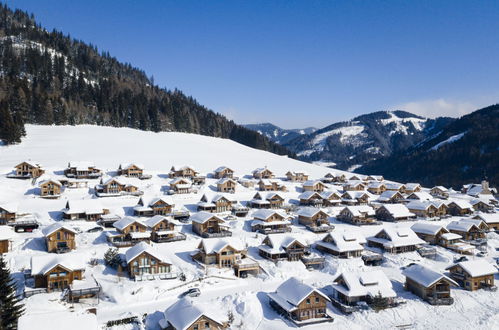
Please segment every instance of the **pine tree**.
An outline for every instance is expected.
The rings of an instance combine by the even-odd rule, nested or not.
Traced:
[[[22,131],[15,123],[11,115],[10,111],[6,102],[0,102],[0,140],[2,140],[7,144],[15,143],[21,141]]]
[[[17,329],[18,318],[24,313],[24,306],[20,302],[16,295],[15,286],[10,276],[10,272],[2,256],[0,256],[0,329],[5,330]]]

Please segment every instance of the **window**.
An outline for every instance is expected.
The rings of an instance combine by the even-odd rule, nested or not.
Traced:
[[[320,301],[319,297],[316,297],[315,299],[315,303],[319,303]]]
[[[61,234],[62,233],[58,232],[56,234],[56,239],[59,240],[61,239]]]
[[[306,303],[309,304],[311,303],[310,299],[308,298],[307,297]]]
[[[199,330],[199,329],[198,325],[194,325],[193,328],[193,330]]]
[[[206,330],[207,329],[210,329],[210,325],[209,322],[205,322],[204,326]]]

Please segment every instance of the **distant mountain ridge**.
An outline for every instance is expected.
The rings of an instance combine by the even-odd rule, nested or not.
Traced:
[[[242,126],[257,132],[275,142],[283,145],[300,136],[304,134],[310,134],[316,131],[317,129],[313,127],[309,127],[302,129],[284,129],[270,123],[261,123],[257,124],[246,124]]]

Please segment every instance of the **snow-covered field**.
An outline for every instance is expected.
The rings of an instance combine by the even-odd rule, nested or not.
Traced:
[[[258,256],[257,247],[265,236],[249,231],[251,212],[248,217],[230,222],[231,232],[249,245],[249,255],[260,263],[265,272],[257,277],[235,278],[230,270],[203,269],[191,260],[190,253],[196,249],[200,238],[192,233],[190,224],[183,225],[181,231],[187,234],[187,240],[178,242],[153,244],[164,254],[186,275],[188,281],[172,280],[135,282],[104,266],[102,259],[106,250],[110,247],[105,238],[105,232],[91,233],[84,232],[96,224],[83,221],[73,221],[68,224],[82,231],[77,236],[77,251],[87,257],[102,260],[96,265],[87,265],[85,278],[94,277],[102,286],[103,291],[99,304],[93,298],[73,305],[60,301],[60,293],[40,294],[24,299],[28,313],[50,313],[73,309],[77,312],[96,306],[99,324],[129,316],[147,314],[144,325],[148,329],[159,329],[158,323],[164,310],[177,301],[179,294],[194,286],[200,288],[202,294],[193,300],[193,304],[202,305],[226,317],[230,310],[234,316],[233,329],[280,329],[294,326],[269,307],[265,292],[273,291],[287,278],[294,276],[320,289],[327,288],[336,273],[347,270],[357,271],[374,269],[363,265],[360,259],[342,259],[326,256],[326,266],[320,271],[308,271],[301,262],[281,262],[274,264]],[[44,227],[60,220],[60,212],[67,199],[90,199],[89,189],[67,189],[60,199],[50,200],[39,198],[30,180],[15,180],[4,177],[16,164],[29,159],[39,162],[47,171],[46,177],[60,175],[69,161],[91,161],[111,175],[122,162],[136,162],[145,165],[145,172],[153,175],[152,179],[136,182],[147,196],[161,195],[171,179],[165,178],[172,165],[191,165],[202,173],[210,173],[219,166],[224,165],[234,169],[236,176],[244,177],[256,168],[266,166],[281,178],[289,170],[295,171],[304,170],[314,178],[320,178],[331,169],[252,149],[228,140],[183,133],[154,133],[122,128],[87,126],[39,126],[27,125],[27,138],[18,146],[0,146],[0,203],[17,203],[19,212],[33,215]],[[451,291],[456,303],[450,306],[431,306],[403,289],[404,276],[399,268],[412,262],[419,262],[441,272],[451,263],[455,254],[438,246],[438,257],[434,260],[422,258],[415,252],[386,256],[387,262],[377,268],[386,273],[398,295],[406,300],[404,305],[376,313],[371,310],[345,315],[334,309],[335,322],[308,326],[307,329],[337,328],[342,329],[445,329],[450,328],[499,329],[499,304],[498,293],[481,290],[470,292],[456,288]],[[40,228],[32,233],[20,233],[16,235],[13,251],[6,255],[21,292],[24,285],[22,270],[29,269],[31,256],[47,255]],[[196,194],[172,196],[176,206],[183,206],[192,212],[204,192],[215,193],[214,179],[209,178]],[[102,205],[118,215],[129,215],[139,197],[127,197],[101,198]],[[337,229],[352,228],[367,236],[375,234],[381,226],[369,226],[357,227],[339,222],[332,217],[331,221]],[[491,261],[498,256],[499,238],[498,234],[488,234],[488,255],[485,259]],[[294,223],[292,231],[311,243],[320,240],[324,234],[315,234]],[[287,200],[294,203],[301,192],[300,184],[283,181],[289,191],[282,194]],[[242,202],[249,201],[256,191],[239,186],[234,198]],[[404,227],[412,226],[413,222],[398,224]],[[326,209],[332,215],[338,209]],[[454,219],[450,218],[441,222],[447,223]],[[383,226],[396,226],[385,222]]]

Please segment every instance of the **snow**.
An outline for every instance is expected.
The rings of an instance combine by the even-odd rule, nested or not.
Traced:
[[[474,260],[470,261],[466,261],[460,262],[457,264],[460,265],[463,269],[465,271],[471,276],[473,277],[477,277],[489,275],[498,273],[498,270],[491,264],[486,261],[482,260]]]
[[[427,288],[443,278],[455,286],[459,286],[456,282],[448,277],[440,273],[426,267],[419,265],[413,265],[403,270],[402,274]]]
[[[95,330],[99,329],[96,315],[87,313],[77,313],[79,314],[68,312],[58,312],[54,313],[28,314],[22,316],[19,320],[18,329],[21,330],[32,330],[36,324],[36,329],[43,330],[47,329],[56,330],[65,330],[69,329],[76,330]]]
[[[464,132],[456,135],[454,135],[430,148],[430,150],[435,151],[439,149],[441,147],[447,144],[455,142],[462,138],[466,133],[467,132]]]
[[[407,131],[409,127],[407,124],[409,123],[413,124],[415,129],[420,131],[424,129],[424,123],[426,123],[427,119],[419,118],[412,117],[404,118],[397,117],[395,113],[390,111],[386,113],[390,114],[390,118],[386,119],[381,119],[380,121],[383,125],[387,125],[393,123],[395,124],[395,129],[388,134],[392,135],[398,132],[407,135],[408,133]]]

